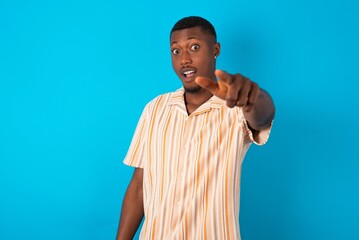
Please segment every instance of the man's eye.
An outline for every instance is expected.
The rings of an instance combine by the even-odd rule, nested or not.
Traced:
[[[196,51],[200,48],[200,46],[196,44],[195,44],[191,46],[191,50]]]
[[[180,52],[180,50],[178,49],[173,49],[172,52],[174,55],[178,55]]]

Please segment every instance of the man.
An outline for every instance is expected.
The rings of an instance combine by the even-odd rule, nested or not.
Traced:
[[[216,69],[216,60],[220,53],[220,45],[217,41],[214,27],[206,20],[199,17],[187,17],[177,22],[171,31],[170,42],[172,65],[174,70],[182,82],[183,87],[175,92],[164,94],[159,96],[147,104],[140,119],[124,163],[136,168],[124,198],[117,239],[132,239],[143,217],[145,218],[139,239],[165,240],[170,239],[240,239],[239,224],[239,201],[241,166],[243,158],[251,143],[264,144],[267,140],[275,111],[271,97],[255,83],[240,74],[233,75]]]

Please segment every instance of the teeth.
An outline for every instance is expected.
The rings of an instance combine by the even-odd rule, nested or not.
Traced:
[[[195,72],[192,70],[190,70],[183,73],[186,75],[191,74]]]

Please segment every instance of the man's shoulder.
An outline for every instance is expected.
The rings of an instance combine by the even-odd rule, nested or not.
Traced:
[[[183,92],[184,94],[183,88],[180,88],[175,91],[164,93],[159,95],[151,100],[147,103],[146,107],[153,107],[157,105],[161,105],[165,104],[165,105],[174,98],[178,96],[180,97],[182,96],[183,98]]]

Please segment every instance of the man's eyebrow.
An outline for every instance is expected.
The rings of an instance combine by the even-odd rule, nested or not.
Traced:
[[[199,40],[197,37],[191,36],[193,37],[188,37],[187,40],[194,39],[198,39]],[[178,42],[176,41],[172,41],[171,46],[176,43]]]

